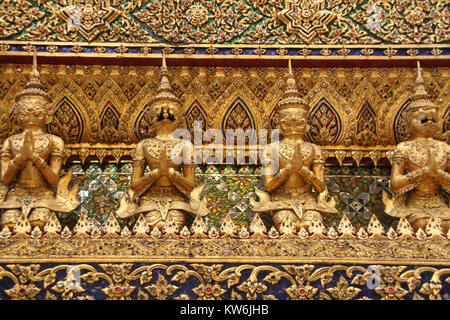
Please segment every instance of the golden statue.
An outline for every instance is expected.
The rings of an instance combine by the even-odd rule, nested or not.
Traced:
[[[14,105],[11,111],[11,119],[15,118],[23,132],[8,137],[3,144],[1,154],[1,164],[0,209],[4,209],[1,215],[1,226],[13,227],[23,213],[27,217],[32,227],[38,226],[43,229],[52,212],[71,213],[79,204],[77,199],[78,185],[71,190],[67,189],[72,175],[72,170],[64,177],[60,179],[60,175],[64,156],[64,142],[60,137],[46,133],[45,125],[52,121],[53,111],[50,105],[51,99],[46,92],[46,88],[41,82],[39,73],[37,69],[37,56],[34,52],[33,63],[30,80],[26,85],[24,90],[17,94]],[[56,194],[53,188],[57,187]]]
[[[386,213],[395,217],[406,217],[415,230],[420,228],[424,230],[430,217],[440,217],[445,233],[450,227],[450,209],[442,188],[450,191],[450,175],[448,171],[450,167],[450,147],[448,143],[433,139],[440,131],[438,109],[434,103],[430,101],[424,85],[419,62],[418,63],[418,73],[416,81],[416,90],[411,102],[405,111],[409,127],[412,133],[413,139],[398,144],[392,159],[392,167],[390,185],[393,195],[392,200],[387,194],[383,192],[383,201],[386,207]]]
[[[126,218],[136,214],[144,213],[146,221],[152,229],[156,227],[161,231],[168,220],[176,224],[179,231],[185,225],[186,213],[190,213],[194,215],[205,215],[209,212],[204,205],[205,199],[202,203],[197,199],[204,186],[194,188],[195,168],[193,161],[193,146],[190,141],[173,139],[171,134],[180,127],[182,113],[179,99],[172,91],[168,78],[168,72],[164,55],[161,71],[161,80],[157,95],[149,103],[152,116],[151,122],[155,137],[145,139],[137,144],[133,160],[133,171],[128,192],[130,199],[129,203],[123,196],[117,215],[121,218]],[[189,163],[182,161],[178,164],[173,161],[173,154],[183,159],[190,158]],[[146,166],[150,167],[149,172],[145,173]],[[190,199],[190,203],[186,202],[186,198]]]
[[[257,194],[260,198],[260,202],[251,201],[254,212],[271,212],[277,230],[285,218],[290,218],[298,231],[303,227],[307,230],[313,220],[322,220],[321,213],[336,213],[334,199],[326,201],[328,192],[324,178],[324,162],[320,147],[305,141],[304,137],[308,129],[308,122],[309,106],[299,95],[296,84],[292,74],[291,62],[289,59],[289,75],[285,92],[278,104],[275,115],[277,125],[280,131],[281,139],[278,144],[273,142],[265,148],[266,159],[262,159],[264,167],[263,177],[264,187],[269,194],[256,190]],[[277,152],[279,156],[279,168],[278,172],[267,164],[276,162],[274,156]],[[312,188],[318,192],[318,196],[313,195]]]

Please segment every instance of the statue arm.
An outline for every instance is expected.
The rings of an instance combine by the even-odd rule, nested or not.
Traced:
[[[31,160],[42,174],[47,181],[51,186],[56,186],[59,181],[61,170],[63,162],[63,156],[64,144],[63,140],[59,138],[55,138],[53,142],[54,144],[51,156],[50,162],[49,164],[41,157],[37,154],[34,154]]]
[[[155,180],[159,177],[159,170],[155,169],[148,173],[149,174],[144,175],[145,168],[146,166],[146,162],[143,151],[143,147],[141,143],[139,143],[136,148],[135,153],[133,160],[133,171],[129,188],[138,194],[142,194],[148,187],[152,185]]]
[[[178,189],[185,194],[189,194],[194,188],[195,184],[195,166],[191,164],[185,164],[184,166],[183,164],[183,169],[184,175],[177,171],[173,169],[174,168],[169,169],[169,177],[174,184],[175,184]]]
[[[21,154],[17,155],[13,160],[12,156],[9,138],[4,143],[2,148],[1,155],[1,183],[6,186],[12,183],[17,173],[22,166],[25,161]]]
[[[281,184],[285,182],[288,177],[290,173],[290,171],[289,167],[288,167],[281,169],[275,174],[272,173],[270,168],[264,168],[270,173],[263,176],[264,187],[267,192],[270,192],[278,188]]]
[[[446,170],[444,170],[438,169],[437,172],[438,173],[436,178],[439,183],[440,183],[442,187],[448,191],[450,191],[450,173],[447,171],[450,171],[450,156],[449,159],[447,161],[447,166]]]
[[[411,190],[415,188],[419,183],[427,174],[428,172],[426,167],[415,170],[404,175],[405,167],[405,158],[401,156],[397,154],[398,155],[394,155],[393,160],[391,176],[390,185],[391,189],[394,194],[402,194]]]
[[[312,170],[311,170],[304,166],[300,170],[299,174],[315,188],[321,194],[326,188],[324,177],[324,161],[321,156],[321,152],[319,148],[315,148],[315,157],[312,166]]]

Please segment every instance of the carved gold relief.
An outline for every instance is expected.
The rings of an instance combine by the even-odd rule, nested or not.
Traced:
[[[135,265],[130,263],[93,265],[83,264],[77,265],[78,278],[73,278],[74,266],[63,264],[53,267],[36,264],[25,266],[10,264],[0,269],[0,276],[11,280],[15,286],[5,290],[7,297],[14,300],[35,299],[38,295],[47,299],[80,300],[95,299],[87,290],[88,285],[107,282],[108,286],[102,288],[102,296],[97,294],[96,299],[123,300],[134,299],[138,300],[193,299],[221,300],[225,298],[234,300],[279,299],[285,294],[292,300],[334,299],[338,300],[369,299],[370,286],[375,278],[378,282],[374,288],[377,298],[384,300],[402,300],[407,295],[417,299],[442,300],[443,282],[448,281],[449,269],[442,268],[422,267],[411,269],[401,265],[397,266],[363,265],[348,266],[342,265],[326,266],[282,264],[278,266],[250,264],[228,267],[221,264],[175,264],[169,265],[159,264]],[[189,290],[182,286],[188,282],[199,285]],[[424,280],[431,275],[431,281]],[[281,284],[283,279],[289,285]],[[339,277],[337,281],[333,279]]]
[[[127,74],[119,67],[108,67],[92,66],[88,69],[74,65],[70,69],[41,66],[42,81],[48,86],[54,109],[63,104],[70,107],[66,113],[62,112],[50,131],[63,137],[71,154],[85,160],[88,154],[102,160],[108,159],[117,160],[119,155],[127,156],[132,148],[121,144],[137,143],[139,135],[136,127],[138,119],[145,118],[143,112],[151,97],[156,94],[159,70],[152,68],[130,67]],[[300,94],[307,100],[319,124],[324,121],[329,113],[325,112],[323,120],[319,118],[321,104],[330,109],[340,127],[314,126],[318,132],[310,137],[321,142],[323,149],[329,151],[328,156],[334,155],[335,151],[344,150],[350,158],[353,152],[361,152],[363,158],[369,158],[370,151],[378,151],[384,159],[396,142],[396,137],[407,133],[408,128],[402,124],[402,107],[412,95],[415,75],[413,69],[387,69],[383,68],[351,69],[303,69],[293,68]],[[223,118],[235,113],[228,112],[238,100],[246,105],[246,116],[254,121],[255,129],[270,128],[274,106],[284,92],[285,70],[274,68],[247,68],[244,75],[239,68],[216,68],[215,74],[209,74],[206,68],[182,67],[176,70],[169,67],[169,78],[176,84],[183,111],[187,112],[196,100],[202,116],[189,119],[204,119],[204,127],[222,129]],[[4,117],[10,113],[10,102],[27,81],[23,76],[28,70],[25,66],[5,65],[0,77],[3,84],[1,103]],[[439,109],[438,115],[441,119],[447,114],[448,90],[448,69],[444,68],[424,69],[424,84],[433,83],[435,102]],[[376,133],[358,132],[358,126],[362,123],[361,112],[367,102],[375,116],[367,118],[366,126],[376,128]],[[109,127],[105,125],[105,107],[109,101],[112,105],[119,120]],[[69,127],[79,128],[68,136]],[[63,120],[77,115],[69,122]],[[192,126],[192,123],[183,123],[183,126]],[[240,121],[233,117],[230,121]],[[338,139],[330,145],[330,140]],[[95,144],[103,140],[104,144]],[[112,140],[106,142],[105,137]]]
[[[224,44],[342,44],[405,44],[410,43],[431,44],[448,42],[449,11],[445,1],[418,1],[410,0],[380,2],[370,0],[346,2],[338,1],[284,0],[264,1],[256,0],[228,1],[207,0],[195,1],[190,0],[177,2],[101,0],[77,0],[49,1],[38,3],[26,0],[8,0],[1,3],[0,10],[5,13],[0,22],[0,39],[13,40],[70,42],[68,41],[93,42],[155,43],[160,42],[171,44],[189,43]],[[370,55],[372,49],[363,48],[363,54]],[[433,55],[439,55],[440,49],[435,48]],[[279,48],[279,55],[284,50]]]

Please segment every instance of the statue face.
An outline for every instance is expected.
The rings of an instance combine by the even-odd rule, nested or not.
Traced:
[[[46,124],[48,115],[47,112],[47,101],[43,98],[39,96],[27,96],[23,97],[17,102],[18,104],[16,107],[18,111],[17,116],[19,122],[23,127],[36,126],[42,126]]]
[[[438,125],[439,120],[436,108],[424,109],[420,108],[412,112],[411,112],[409,121],[410,127],[412,132],[415,137],[420,136],[430,138],[434,136],[439,130],[439,123]]]
[[[294,107],[278,110],[278,121],[280,133],[285,136],[292,135],[299,135],[303,136],[308,129],[308,125],[307,121],[308,113],[306,110]]]
[[[152,108],[153,113],[152,122],[156,129],[163,127],[177,129],[180,118],[179,120],[179,111],[180,109],[178,105],[172,101],[168,100],[163,100],[157,102]]]

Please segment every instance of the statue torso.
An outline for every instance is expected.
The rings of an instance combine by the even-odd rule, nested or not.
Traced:
[[[29,188],[49,186],[39,170],[31,161],[27,161],[22,169],[19,171],[16,182],[17,185]],[[55,140],[60,138],[50,134],[45,133],[43,134],[33,136],[34,148],[34,153],[38,155],[48,163],[51,155],[55,148],[54,145]],[[8,138],[9,142],[9,151],[11,155],[11,159],[14,159],[21,152],[24,140],[24,133],[19,133]]]
[[[280,169],[285,168],[289,164],[293,165],[293,158],[295,147],[295,143],[281,141],[279,144],[279,163]],[[301,148],[301,155],[304,163],[303,165],[308,168],[311,168],[314,159],[316,155],[316,147],[312,144],[307,142],[303,142],[300,144]],[[291,174],[281,187],[291,189],[299,188],[304,186],[305,182],[299,174],[295,173]]]
[[[180,169],[180,165],[176,164],[172,161],[172,153],[182,155],[182,148],[179,141],[166,140],[162,140],[154,138],[150,138],[143,140],[142,144],[143,150],[143,154],[148,165],[151,170],[158,168],[162,151],[165,149],[167,165],[168,168],[173,168],[177,171],[181,170]],[[154,185],[159,186],[172,186],[172,183],[167,176],[162,176],[155,181]],[[173,153],[174,147],[175,151]]]
[[[419,140],[413,140],[402,143],[399,148],[407,157],[407,166],[406,168],[410,171],[418,169],[423,167],[427,165],[428,150],[430,150],[436,162],[437,168],[445,170],[450,154],[450,148],[448,144],[444,142],[435,140],[427,140],[423,141]]]
[[[405,160],[405,168],[407,172],[411,172],[415,170],[420,169],[428,165],[428,149],[434,157],[437,168],[446,171],[450,155],[450,147],[447,143],[440,141],[431,139],[429,140],[413,140],[404,142],[399,145],[398,150]],[[419,183],[416,189],[422,191],[435,191],[439,190],[440,186],[434,179],[427,177]]]
[[[292,163],[292,159],[294,152],[295,144],[281,141],[280,144],[279,151],[281,168],[284,168],[287,164]],[[301,146],[301,154],[304,162],[304,166],[309,168],[312,164],[313,159],[315,155],[315,146],[310,143],[304,142],[300,144]]]

